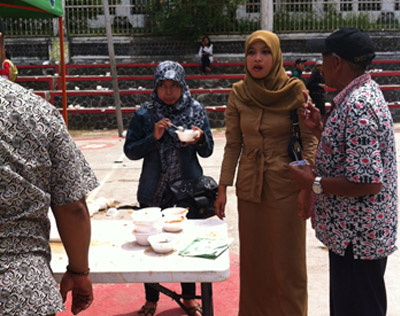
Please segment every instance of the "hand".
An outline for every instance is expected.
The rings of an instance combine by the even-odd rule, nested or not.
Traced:
[[[199,128],[195,126],[192,125],[191,127],[192,129],[193,130],[198,132],[194,137],[193,141],[185,143],[185,146],[190,145],[192,145],[198,143],[200,141],[204,141],[205,135],[204,137],[204,132]]]
[[[323,83],[320,83],[319,86],[325,89],[327,88],[327,85]]]
[[[170,120],[168,118],[164,118],[162,119],[156,123],[155,122],[154,131],[154,138],[157,140],[159,140],[163,135],[167,127],[168,129]]]
[[[316,175],[314,171],[311,169],[310,165],[304,165],[300,167],[293,166],[289,165],[289,169],[291,181],[293,182],[298,190],[311,190],[312,185],[314,181]]]
[[[63,276],[60,285],[60,292],[62,296],[63,302],[65,302],[69,291],[72,291],[72,300],[71,311],[73,315],[75,315],[88,308],[91,304],[93,300],[93,290],[91,281],[89,275],[77,275],[66,272]]]
[[[219,185],[218,188],[218,193],[217,198],[214,204],[214,206],[215,214],[222,220],[225,216],[225,208],[227,199],[226,196],[226,186],[222,185]]]
[[[302,105],[302,106],[304,110],[301,114],[300,117],[301,120],[313,134],[319,138],[322,131],[322,127],[321,116],[319,109],[314,106],[313,105],[311,100],[308,95],[307,91],[303,90],[303,95],[306,101]]]
[[[311,207],[312,198],[312,194],[311,190],[301,190],[298,195],[297,204],[298,208],[300,212],[298,214],[302,219],[306,220],[312,216],[314,211]]]

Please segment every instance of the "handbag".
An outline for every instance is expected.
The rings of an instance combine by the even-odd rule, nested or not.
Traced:
[[[174,205],[181,207],[190,208],[187,217],[190,219],[196,219],[207,218],[215,215],[214,208],[214,203],[216,199],[218,190],[218,184],[211,176],[201,176],[200,178],[187,180],[179,180],[170,185],[170,189],[174,196]]]
[[[291,111],[290,112],[290,116],[292,123],[292,134],[288,147],[288,154],[291,161],[297,161],[302,160],[302,144],[300,130],[298,117],[297,112],[297,110],[293,110]]]

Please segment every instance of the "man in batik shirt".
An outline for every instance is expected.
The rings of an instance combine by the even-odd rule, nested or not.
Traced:
[[[316,156],[316,170],[291,168],[293,180],[299,188],[314,190],[315,204],[314,225],[317,237],[329,248],[330,280],[330,316],[386,316],[386,296],[384,276],[388,256],[396,250],[397,216],[397,170],[394,133],[392,118],[386,102],[378,85],[365,70],[375,56],[373,44],[369,36],[356,28],[343,28],[333,33],[323,41],[321,51],[323,55],[323,68],[326,84],[337,89],[338,93],[327,116],[324,124],[321,123],[319,111],[309,103],[304,105],[305,110],[302,120],[320,140]]]
[[[54,315],[64,309],[63,303],[68,291],[72,291],[73,300],[71,309],[74,315],[89,307],[93,299],[93,291],[89,275],[88,254],[90,239],[90,220],[84,196],[97,186],[98,182],[88,164],[68,133],[58,110],[39,96],[10,81],[0,78],[0,315],[14,316],[41,315]],[[69,264],[61,282],[59,291],[50,268],[49,224],[48,213],[50,206],[54,214],[61,239],[68,255]]]

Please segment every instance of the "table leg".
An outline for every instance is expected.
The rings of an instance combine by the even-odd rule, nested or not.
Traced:
[[[155,289],[171,298],[177,302],[180,307],[186,311],[187,311],[181,300],[182,296],[162,285],[157,283],[151,283],[150,285]]]
[[[201,293],[202,301],[203,315],[206,316],[213,316],[214,314],[213,306],[212,293],[212,283],[201,283]]]

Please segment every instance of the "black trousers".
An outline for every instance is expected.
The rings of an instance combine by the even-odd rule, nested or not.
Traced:
[[[201,70],[204,74],[206,71],[206,67],[210,67],[210,61],[209,56],[202,56],[201,59]]]
[[[352,244],[350,244],[347,249],[344,257],[335,254],[329,250],[330,276],[330,316],[386,316],[387,304],[384,276],[387,262],[387,258],[376,260],[364,260],[354,259]]]
[[[182,293],[183,300],[184,299],[194,299],[195,297],[195,293],[196,289],[195,287],[195,283],[181,283]],[[151,284],[145,283],[145,287],[146,301],[154,302],[158,302],[159,298],[159,291],[158,291],[152,287],[151,288]]]

